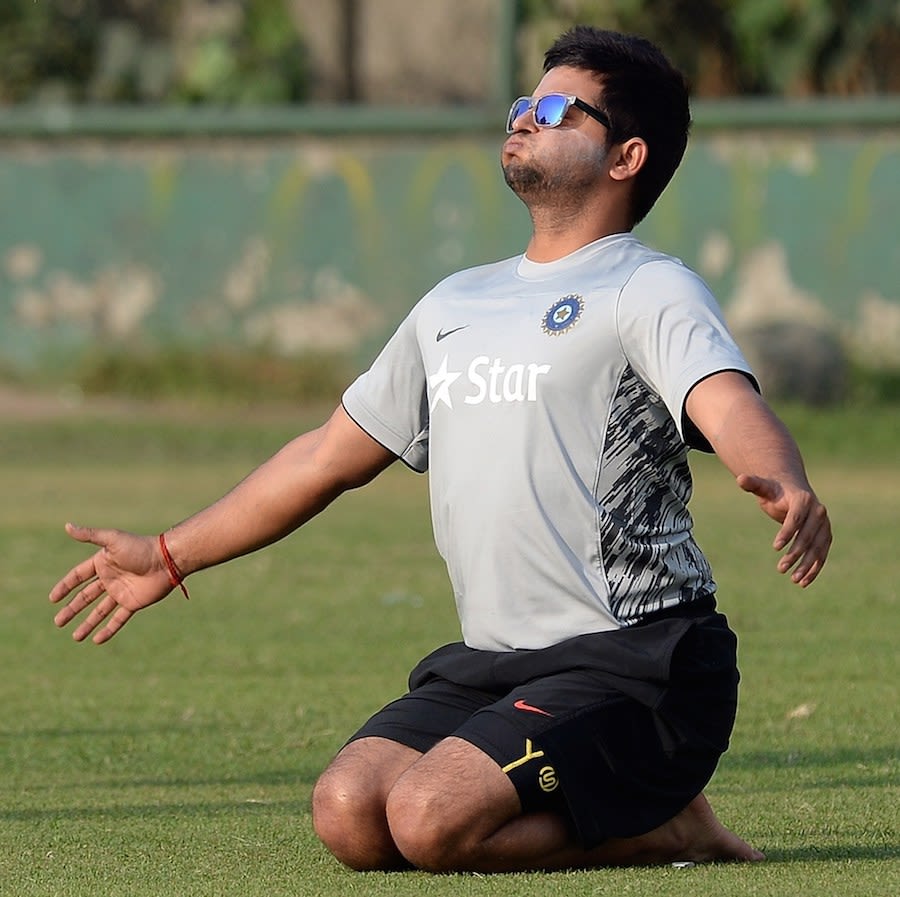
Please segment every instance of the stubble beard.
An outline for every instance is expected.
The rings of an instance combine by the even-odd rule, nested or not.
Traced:
[[[532,201],[538,201],[559,191],[564,186],[560,182],[564,179],[558,174],[550,174],[534,165],[520,162],[512,162],[503,168],[505,182],[527,205]]]
[[[530,161],[512,160],[502,168],[506,183],[523,202],[533,214],[539,210],[550,211],[555,209],[561,212],[582,206],[586,194],[596,188],[598,171],[605,155],[604,150],[590,166],[579,165],[559,166],[549,170]]]

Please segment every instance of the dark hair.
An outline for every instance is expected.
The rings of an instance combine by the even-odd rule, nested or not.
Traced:
[[[654,44],[643,38],[600,29],[579,24],[560,36],[545,54],[544,72],[559,66],[569,66],[595,73],[601,88],[598,104],[612,120],[607,145],[623,142],[632,137],[640,137],[648,144],[648,159],[636,177],[632,209],[636,224],[646,216],[672,177],[684,154],[691,122],[687,84],[684,77]]]

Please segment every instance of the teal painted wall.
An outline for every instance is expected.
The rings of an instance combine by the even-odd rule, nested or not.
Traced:
[[[497,160],[500,137],[475,135],[461,137],[393,135],[240,139],[232,137],[129,141],[100,139],[51,141],[8,139],[0,144],[0,363],[25,369],[49,365],[100,344],[128,349],[171,342],[190,345],[261,344],[290,353],[312,347],[350,351],[365,361],[422,293],[449,271],[520,252],[529,234],[528,214],[504,185]],[[646,241],[681,257],[705,276],[729,314],[799,306],[847,330],[891,327],[900,304],[900,127],[867,130],[770,129],[712,130],[696,133],[681,170],[639,232]]]

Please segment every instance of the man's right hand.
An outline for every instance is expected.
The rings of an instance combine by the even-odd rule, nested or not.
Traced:
[[[71,569],[51,590],[49,598],[52,603],[69,601],[55,616],[54,623],[61,628],[90,606],[95,605],[72,633],[75,641],[82,641],[92,634],[94,643],[101,644],[113,637],[131,618],[136,612],[161,600],[172,591],[173,586],[156,538],[137,535],[114,529],[96,529],[67,523],[66,531],[74,540],[99,546],[93,556]]]

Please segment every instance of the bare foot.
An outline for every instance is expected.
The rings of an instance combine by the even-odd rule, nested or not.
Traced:
[[[718,820],[705,796],[701,793],[681,813],[658,828],[637,838],[617,839],[606,842],[599,850],[607,854],[605,863],[615,865],[652,865],[676,862],[757,862],[765,859],[765,855],[748,844],[728,829]]]
[[[683,859],[697,862],[720,861],[732,861],[757,862],[765,859],[765,854],[751,846],[727,828],[718,820],[705,796],[701,794],[672,822],[685,826],[689,837],[689,846]]]

